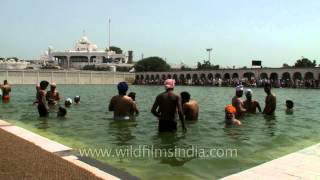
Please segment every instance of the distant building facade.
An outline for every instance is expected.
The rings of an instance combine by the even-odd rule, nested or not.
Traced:
[[[74,69],[80,69],[87,65],[92,65],[113,66],[133,66],[127,63],[132,61],[132,51],[129,51],[128,56],[125,54],[117,54],[113,51],[108,51],[100,50],[99,52],[97,45],[88,40],[87,36],[83,35],[75,44],[75,48],[72,50],[58,51],[54,51],[50,47],[48,53],[49,59],[57,62],[62,68],[67,69],[73,68]]]

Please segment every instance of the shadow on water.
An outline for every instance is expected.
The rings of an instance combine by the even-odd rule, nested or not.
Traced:
[[[267,128],[266,131],[267,129],[267,134],[271,136],[271,137],[274,136],[275,136],[276,128],[277,128],[276,125],[277,125],[276,116],[274,115],[263,115],[263,116],[265,120],[265,124]]]
[[[135,120],[123,121],[116,121],[112,119],[108,119],[112,122],[109,123],[109,127],[110,135],[114,136],[115,138],[115,144],[121,146],[126,145],[130,145],[129,141],[135,139],[135,137],[132,133],[131,129],[136,127],[137,126],[137,122]]]
[[[185,134],[180,135],[180,137],[178,133],[165,132],[167,133],[158,133],[152,137],[154,143],[151,148],[154,152],[154,156],[152,157],[156,160],[159,160],[161,164],[167,164],[171,166],[182,166],[187,162],[195,158],[193,152],[194,151],[193,146],[188,145],[184,144],[180,144],[179,141],[185,138]]]
[[[38,117],[38,123],[36,124],[35,125],[36,128],[40,129],[45,130],[49,128],[50,128],[49,123],[48,124],[49,118],[47,117]]]

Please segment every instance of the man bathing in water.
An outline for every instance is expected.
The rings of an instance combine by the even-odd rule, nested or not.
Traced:
[[[236,112],[235,116],[237,117],[241,117],[246,111],[246,109],[244,107],[243,100],[242,102],[241,98],[243,95],[243,87],[244,86],[240,85],[236,87],[236,94],[233,98],[232,101],[232,105],[236,108]]]
[[[262,113],[261,109],[260,104],[256,101],[252,99],[252,95],[253,93],[251,89],[247,89],[245,95],[246,97],[246,101],[244,101],[244,107],[247,111],[249,113],[256,113],[256,109],[258,109],[260,113],[261,111]]]
[[[265,109],[264,107],[263,113],[269,115],[273,115],[276,109],[276,96],[272,93],[271,92],[271,84],[267,83],[266,83],[264,87],[264,91],[265,91],[267,95],[265,99]]]
[[[226,126],[232,125],[236,125],[237,126],[241,125],[241,122],[239,120],[235,119],[236,108],[234,106],[230,105],[229,105],[225,107],[225,122]]]
[[[184,117],[182,112],[182,108],[181,104],[180,97],[173,92],[174,90],[175,84],[175,80],[171,79],[167,79],[164,84],[165,84],[165,87],[166,91],[162,93],[157,96],[153,105],[151,111],[153,115],[159,118],[159,122],[158,127],[159,132],[175,132],[177,129],[176,114],[178,110],[178,112],[179,118],[181,122],[183,131],[184,131],[185,133],[186,129],[184,122]]]
[[[50,82],[45,81],[41,81],[40,84],[40,88],[38,89],[37,96],[38,110],[40,117],[43,117],[48,116],[49,112],[49,109],[48,104],[46,98],[46,88],[48,87],[49,83]]]
[[[9,101],[10,99],[11,86],[9,85],[7,80],[4,80],[4,82],[2,86],[1,85],[2,96],[2,100],[5,101]]]
[[[182,92],[181,94],[180,92],[181,100],[181,101],[183,112],[185,116],[185,120],[197,120],[198,118],[199,108],[198,103],[194,100],[190,100],[190,94],[187,92]]]
[[[117,120],[129,120],[134,114],[136,108],[135,104],[132,99],[128,96],[126,95],[128,88],[128,86],[126,82],[120,82],[117,86],[119,95],[113,96],[109,104],[109,111],[114,111],[114,119]]]
[[[60,100],[60,96],[58,91],[56,89],[56,83],[51,83],[50,87],[50,91],[47,92],[46,97],[47,100],[49,105],[54,105],[58,104],[59,100]]]

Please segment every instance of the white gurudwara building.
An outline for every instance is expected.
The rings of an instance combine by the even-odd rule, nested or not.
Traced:
[[[73,68],[74,69],[80,69],[85,66],[88,65],[113,66],[123,66],[132,67],[132,56],[133,52],[128,50],[128,55],[124,54],[117,54],[113,51],[108,51],[100,50],[99,52],[97,45],[93,43],[89,40],[85,34],[77,41],[73,50],[57,51],[52,50],[50,47],[48,51],[49,59],[57,62],[62,68],[67,69]]]

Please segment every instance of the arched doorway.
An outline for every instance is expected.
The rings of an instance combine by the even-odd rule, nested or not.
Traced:
[[[146,76],[146,80],[149,80],[150,79],[148,73]]]
[[[293,80],[302,80],[302,76],[300,72],[295,72],[293,75]]]
[[[172,79],[172,78],[171,74],[168,74],[167,77],[167,79]]]
[[[208,79],[211,80],[213,80],[213,74],[211,73],[208,74]],[[320,75],[319,74],[319,76],[320,76]]]
[[[135,78],[136,80],[140,80],[140,79],[139,75],[136,75]]]
[[[314,74],[312,72],[309,72],[305,73],[305,78],[303,79],[308,80],[314,80],[315,78],[314,79]]]
[[[155,78],[153,74],[150,76],[151,81],[152,80],[155,80]]]
[[[190,80],[191,79],[191,75],[189,74],[187,74],[186,77],[187,80]]]
[[[215,74],[215,79],[221,79],[221,75],[222,74],[219,73]]]
[[[282,74],[282,78],[280,79],[288,81],[291,79],[290,74],[291,73],[286,72]]]
[[[229,73],[225,73],[224,76],[223,80],[224,79],[225,80],[229,80],[230,78],[230,74]]]
[[[247,80],[251,80],[255,78],[255,76],[253,72],[247,72],[245,73],[244,73],[243,77],[249,79]]]
[[[276,73],[271,73],[270,75],[270,79],[276,81],[274,80],[278,80],[278,74]]]
[[[233,73],[232,75],[232,79],[238,79],[239,77],[238,73]]]
[[[162,74],[161,77],[162,80],[166,80],[166,75],[164,74]]]
[[[260,75],[260,79],[268,79],[268,74],[266,73],[261,73]]]

